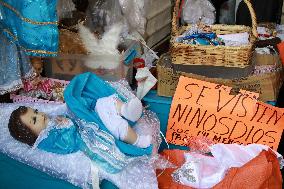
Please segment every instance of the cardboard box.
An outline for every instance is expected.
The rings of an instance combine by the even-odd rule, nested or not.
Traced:
[[[170,35],[171,29],[171,23],[168,24],[164,27],[158,31],[157,31],[150,36],[146,36],[145,39],[146,42],[149,47],[151,48],[165,38]]]
[[[64,80],[70,80],[76,75],[86,72],[93,72],[99,76],[103,79],[109,81],[113,81],[125,78],[130,82],[132,81],[133,67],[132,63],[134,58],[141,56],[142,50],[140,43],[135,41],[131,41],[131,40],[119,45],[119,49],[124,50],[124,54],[122,55],[122,59],[124,63],[120,65],[117,69],[112,70],[98,69],[92,69],[85,66],[85,62],[88,58],[88,55],[70,54],[60,54],[56,57],[51,57],[43,59],[45,60],[44,68],[47,77],[59,79]]]
[[[158,77],[158,95],[165,96],[169,97],[174,95],[176,87],[178,83],[179,78],[181,75],[192,78],[210,82],[214,83],[221,84],[232,87],[232,93],[235,94],[241,89],[259,93],[259,100],[264,102],[269,101],[273,101],[277,99],[280,88],[282,84],[283,78],[283,73],[282,69],[271,73],[267,73],[258,75],[254,75],[238,79],[231,79],[211,78],[195,74],[180,72],[179,71],[175,72],[170,64],[165,65],[163,61],[166,57],[162,56],[157,65]]]
[[[171,2],[171,0],[146,0],[145,2],[144,0],[145,6],[145,15],[147,19],[151,19],[152,18],[164,10],[169,7],[172,7]]]
[[[278,54],[259,54],[255,52],[254,55],[253,59],[254,63],[256,66],[271,65],[276,65],[280,60],[280,59]]]
[[[76,75],[86,72],[92,72],[94,73],[103,79],[109,81],[113,81],[118,80],[123,78],[127,78],[130,66],[125,66],[127,65],[122,64],[117,68],[112,70],[100,69],[92,69],[88,67],[86,67],[84,63],[85,61],[88,57],[85,55],[58,55],[60,56],[46,59],[44,60],[49,62],[45,64],[45,68],[47,77],[64,80],[70,80]]]
[[[145,35],[147,35],[149,36],[160,30],[160,29],[164,27],[170,23],[172,18],[171,17],[172,11],[171,7],[169,7],[167,8],[154,17],[149,19],[147,17],[145,31]]]

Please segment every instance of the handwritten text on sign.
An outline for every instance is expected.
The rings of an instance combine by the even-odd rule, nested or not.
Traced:
[[[269,146],[276,151],[280,141],[284,125],[284,112],[283,110],[261,102],[257,102],[256,98],[259,96],[255,93],[251,93],[247,91],[242,91],[237,95],[230,95],[231,88],[229,87],[184,77],[182,76],[179,81],[171,107],[166,138],[167,138],[168,142],[179,145],[186,145],[187,138],[191,136],[205,136],[217,143],[228,143],[248,144],[255,143],[264,144]]]

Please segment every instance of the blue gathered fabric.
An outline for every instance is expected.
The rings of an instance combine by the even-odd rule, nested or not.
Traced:
[[[39,141],[36,147],[45,151],[54,153],[59,154],[69,154],[74,153],[80,151],[89,157],[97,166],[110,173],[117,173],[124,169],[128,164],[131,160],[131,158],[120,152],[116,147],[114,143],[114,138],[110,134],[103,132],[99,130],[96,124],[90,122],[86,122],[82,120],[72,120],[70,124],[66,126],[58,125],[56,121],[50,120],[49,124],[47,129],[43,131],[43,135],[38,139]]]

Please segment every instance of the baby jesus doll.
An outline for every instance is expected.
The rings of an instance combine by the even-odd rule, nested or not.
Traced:
[[[61,154],[68,154],[80,151],[84,152],[90,159],[97,163],[98,166],[111,173],[115,173],[120,171],[136,156],[119,149],[117,140],[122,141],[128,145],[134,146],[137,148],[146,150],[151,144],[152,137],[149,135],[139,135],[128,125],[128,121],[135,122],[141,117],[143,108],[140,100],[136,97],[131,99],[127,102],[124,102],[118,98],[117,93],[109,96],[98,98],[95,105],[93,114],[96,114],[109,132],[100,129],[100,122],[85,121],[84,119],[78,119],[77,114],[75,119],[65,116],[50,117],[44,113],[40,112],[31,108],[22,106],[12,112],[8,125],[11,136],[19,141],[46,151]]]
[[[11,114],[8,126],[11,136],[19,141],[46,151],[59,154],[67,154],[82,151],[93,160],[97,162],[100,158],[96,157],[101,155],[100,149],[95,149],[97,144],[92,144],[100,141],[99,139],[95,140],[96,137],[102,137],[99,135],[106,135],[108,136],[103,138],[109,140],[113,143],[112,136],[118,139],[141,148],[145,148],[151,145],[151,135],[139,136],[128,124],[126,120],[121,117],[121,115],[127,117],[135,121],[140,118],[142,111],[142,107],[141,102],[137,99],[130,100],[127,104],[122,102],[114,96],[111,96],[99,99],[96,106],[96,110],[102,120],[113,136],[101,131],[97,128],[95,124],[82,121],[73,121],[72,119],[62,115],[54,117],[50,117],[46,114],[37,110],[23,106],[21,106]],[[110,164],[115,166],[104,166],[105,163],[98,162],[98,165],[101,165],[110,172],[115,172],[124,167],[127,163],[129,158],[123,154],[116,148],[113,152],[115,153],[119,160],[113,161],[114,157],[108,157],[105,159],[112,159]],[[84,136],[86,131],[90,132],[94,132],[89,136]],[[113,155],[105,153],[103,157]],[[129,112],[132,112],[131,116],[129,117]],[[108,150],[112,151],[111,148]]]

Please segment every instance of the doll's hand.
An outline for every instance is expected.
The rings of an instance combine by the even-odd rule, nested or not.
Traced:
[[[36,87],[41,81],[41,77],[39,76],[35,77],[37,78],[33,78],[35,79],[31,81],[32,85]]]
[[[56,123],[59,125],[64,125],[68,124],[69,120],[65,117],[61,116],[59,116],[55,118]]]

